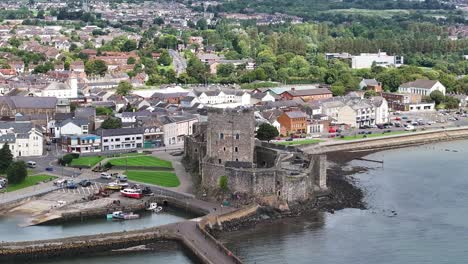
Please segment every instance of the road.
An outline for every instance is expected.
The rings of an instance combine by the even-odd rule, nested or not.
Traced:
[[[176,51],[171,49],[170,48],[169,53],[173,60],[174,69],[178,77],[181,73],[187,72],[186,71],[187,65],[187,61]]]

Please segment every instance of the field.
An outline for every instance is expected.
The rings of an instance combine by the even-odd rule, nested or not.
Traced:
[[[27,176],[25,180],[21,183],[17,184],[9,184],[6,189],[7,192],[11,192],[14,191],[28,187],[32,186],[39,182],[47,180],[52,180],[58,177],[47,175],[36,175],[34,176]]]
[[[172,164],[170,161],[162,160],[158,158],[151,156],[142,156],[140,157],[118,158],[110,160],[109,162],[114,166],[128,166],[153,167],[172,168]]]
[[[398,135],[402,134],[409,133],[409,131],[392,131],[394,132],[389,132],[384,134],[382,133],[381,132],[372,134],[366,135],[367,137],[365,138],[373,138],[385,136]],[[352,140],[363,139],[364,137],[364,135],[359,135],[359,134],[355,136],[353,135],[349,136],[345,136],[344,138],[337,137],[336,140]]]
[[[322,12],[325,13],[338,13],[346,15],[357,15],[372,16],[376,16],[385,18],[389,18],[395,15],[410,14],[410,10],[395,9],[383,10],[360,9],[359,9],[352,8],[348,9],[335,9],[324,11]]]
[[[178,178],[175,173],[171,172],[161,171],[133,171],[131,170],[126,172],[129,180],[137,182],[145,183],[167,187],[176,187],[180,185],[180,182]]]
[[[91,166],[91,167],[97,164],[103,160],[104,158],[105,157],[97,156],[88,156],[86,157],[80,157],[76,159],[73,159],[70,165],[73,166]]]
[[[317,143],[322,142],[322,140],[316,139],[304,139],[302,140],[287,141],[279,142],[275,142],[275,144],[288,146],[295,145],[300,145],[313,144]]]

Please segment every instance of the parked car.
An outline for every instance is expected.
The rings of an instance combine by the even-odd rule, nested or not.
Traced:
[[[117,180],[119,180],[121,182],[127,182],[128,180],[127,176],[125,175],[118,175],[116,176]]]
[[[112,176],[108,173],[104,172],[100,174],[100,178],[105,179],[112,179]]]
[[[284,141],[293,141],[293,138],[289,138]]]
[[[384,128],[384,125],[383,124],[379,124],[378,123],[377,128],[382,129]]]
[[[87,187],[91,186],[92,182],[86,179],[82,180],[79,182],[79,186],[80,185],[83,187]]]
[[[409,124],[405,126],[405,130],[407,131],[411,131],[415,129],[415,127],[411,125],[409,125]]]
[[[69,189],[77,189],[78,187],[78,185],[73,181],[69,181],[68,183],[67,181],[66,188]]]
[[[368,135],[372,134],[372,131],[367,131],[366,135],[367,134]]]
[[[61,186],[66,185],[68,181],[64,179],[60,179],[60,180],[55,181],[53,184],[57,186]]]

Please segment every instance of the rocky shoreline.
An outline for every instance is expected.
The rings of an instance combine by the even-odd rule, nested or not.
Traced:
[[[344,152],[341,153],[330,153],[328,158],[330,163],[327,173],[327,186],[330,188],[328,193],[310,200],[289,205],[289,210],[281,211],[271,206],[266,205],[259,208],[255,215],[227,222],[223,222],[222,228],[215,226],[207,229],[211,234],[218,238],[229,232],[255,227],[258,224],[265,224],[274,223],[283,219],[304,216],[313,216],[320,212],[324,212],[333,213],[337,210],[348,208],[367,209],[364,199],[364,191],[358,186],[356,181],[351,175],[364,172],[368,169],[364,167],[345,167],[352,160],[369,154],[371,152],[360,152],[356,153]]]

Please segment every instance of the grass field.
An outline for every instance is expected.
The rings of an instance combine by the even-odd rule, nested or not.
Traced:
[[[129,180],[137,182],[145,183],[167,187],[176,187],[180,185],[180,182],[178,178],[175,173],[171,172],[159,171],[130,171],[132,170],[126,172]]]
[[[351,8],[349,9],[335,9],[324,11],[322,12],[325,13],[338,13],[348,15],[355,15],[372,16],[376,16],[380,17],[389,18],[395,15],[408,14],[410,14],[410,10],[395,9],[383,10],[360,9]]]
[[[402,134],[409,133],[409,131],[392,131],[394,132],[389,132],[384,134],[382,133],[377,133],[366,135],[367,137],[365,138],[373,138],[385,136],[396,135]],[[343,138],[337,137],[336,140],[352,140],[363,139],[364,137],[364,135],[355,135],[357,136],[351,135],[353,136],[346,136]]]
[[[158,158],[151,156],[142,156],[138,157],[120,158],[113,159],[109,161],[112,165],[117,166],[133,166],[152,167],[172,168],[172,164],[170,161],[162,160]]]
[[[73,159],[70,165],[73,166],[91,166],[91,167],[102,161],[104,158],[105,157],[97,156],[89,156],[85,157],[80,157],[76,159]]]
[[[39,182],[47,180],[52,180],[58,177],[47,175],[36,175],[34,176],[27,176],[25,180],[21,183],[17,184],[9,184],[6,189],[7,192],[11,192],[14,191],[28,187],[32,186]]]
[[[279,142],[275,142],[275,144],[288,146],[293,145],[300,145],[313,144],[317,143],[322,142],[322,140],[316,139],[302,139],[304,140],[287,141]]]

